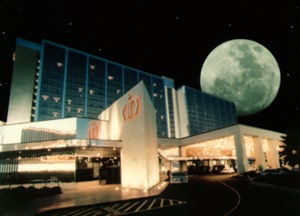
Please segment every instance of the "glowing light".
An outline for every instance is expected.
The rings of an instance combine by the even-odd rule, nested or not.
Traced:
[[[50,97],[47,95],[42,95],[43,99],[46,100]]]
[[[63,63],[59,62],[57,62],[57,66],[60,68],[63,67]]]
[[[26,163],[27,164],[19,164],[18,167],[18,172],[40,172],[45,171],[43,172],[50,171],[75,171],[75,163]]]
[[[58,97],[53,97],[54,101],[57,102],[61,99]]]
[[[206,141],[190,145],[184,148],[186,156],[186,157],[201,158],[229,158],[236,157],[235,147],[234,142],[234,137],[232,136],[228,136],[222,138],[211,140]]]

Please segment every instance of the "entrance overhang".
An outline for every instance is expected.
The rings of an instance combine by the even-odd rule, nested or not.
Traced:
[[[159,139],[159,151],[162,156],[170,161],[186,161],[191,159],[194,160],[236,160],[238,169],[238,172],[243,173],[254,167],[265,169],[269,167],[276,168],[280,166],[279,161],[279,147],[283,140],[285,134],[259,128],[239,124],[189,137],[177,139]],[[254,161],[249,166],[249,160]]]
[[[10,144],[6,144],[0,145],[0,153],[3,152],[21,151],[26,150],[50,149],[56,148],[77,147],[104,147],[121,148],[122,144],[122,140],[98,140],[78,139],[69,139],[65,140],[46,141],[38,142],[22,143]]]

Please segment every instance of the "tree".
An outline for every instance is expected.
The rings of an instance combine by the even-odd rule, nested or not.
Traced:
[[[283,136],[283,142],[284,144],[279,147],[283,149],[281,150],[279,154],[283,159],[284,164],[293,167],[293,168],[298,165],[300,169],[300,129],[290,129],[286,132],[286,136]]]

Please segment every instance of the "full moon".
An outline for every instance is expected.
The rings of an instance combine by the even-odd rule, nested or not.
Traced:
[[[254,41],[245,39],[236,39],[222,43],[210,52],[203,64],[200,75],[200,83],[202,91],[218,97],[235,103],[237,114],[239,116],[245,116],[257,113],[268,107],[274,100],[278,92],[280,84],[280,70],[276,60],[269,50],[260,44]]]

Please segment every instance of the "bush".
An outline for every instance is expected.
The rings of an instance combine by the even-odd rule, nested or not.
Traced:
[[[22,186],[18,186],[20,187],[12,188],[6,188],[0,189],[0,205],[2,205],[11,201],[12,200],[16,200],[20,201],[28,199],[35,199],[37,198],[51,196],[56,195],[62,193],[61,188],[59,187],[54,187],[50,188],[48,187],[44,187],[39,189],[32,186],[26,188]]]

